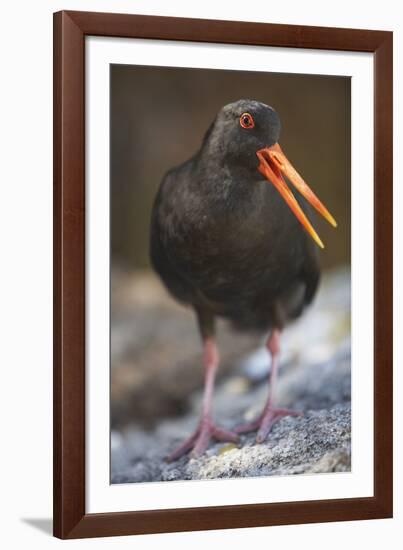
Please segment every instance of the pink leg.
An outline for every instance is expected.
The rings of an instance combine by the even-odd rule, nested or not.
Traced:
[[[280,339],[280,330],[274,329],[271,333],[267,342],[267,346],[272,358],[269,386],[269,395],[265,406],[262,412],[257,419],[249,423],[241,425],[235,429],[236,433],[243,433],[258,430],[255,442],[260,443],[265,440],[273,425],[279,419],[284,416],[300,416],[302,412],[281,408],[275,408],[274,405],[275,392],[279,365]]]
[[[216,372],[218,367],[219,359],[218,350],[215,341],[213,337],[208,337],[204,339],[204,356],[205,378],[204,392],[201,417],[198,426],[193,434],[188,438],[175,450],[165,459],[170,462],[177,459],[192,449],[191,455],[194,457],[200,456],[207,448],[210,442],[211,438],[221,441],[228,441],[237,442],[239,438],[237,434],[228,430],[218,427],[213,423],[211,414],[214,385]]]

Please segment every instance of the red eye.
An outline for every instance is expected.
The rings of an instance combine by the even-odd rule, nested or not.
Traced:
[[[240,118],[240,124],[243,128],[248,129],[253,128],[255,124],[252,115],[249,113],[243,113]]]

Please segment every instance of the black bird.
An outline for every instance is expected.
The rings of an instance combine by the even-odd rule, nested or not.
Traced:
[[[212,438],[222,441],[238,441],[238,433],[257,430],[257,442],[263,442],[275,421],[284,416],[302,413],[276,407],[274,399],[281,331],[288,321],[297,318],[312,300],[317,288],[320,274],[316,244],[323,248],[322,242],[306,217],[310,207],[301,198],[297,201],[285,182],[284,176],[296,187],[300,194],[335,227],[337,223],[292,166],[279,146],[280,118],[273,108],[257,101],[242,99],[221,108],[205,135],[200,149],[191,159],[172,169],[163,178],[153,206],[150,247],[152,264],[171,294],[182,303],[194,306],[204,347],[205,384],[201,418],[195,432],[167,458],[173,460],[190,451],[196,457],[204,452]],[[227,319],[238,329],[268,332],[267,347],[272,359],[268,400],[260,416],[253,422],[230,431],[217,426],[213,421],[211,412],[214,381],[219,359],[215,338],[214,321],[217,316]]]

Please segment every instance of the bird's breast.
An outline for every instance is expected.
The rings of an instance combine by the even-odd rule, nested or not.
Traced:
[[[192,199],[186,198],[186,207],[182,208],[177,201],[175,211],[171,213],[175,219],[171,225],[171,231],[166,234],[166,245],[169,251],[169,256],[179,270],[204,294],[212,300],[246,300],[265,289],[274,296],[287,281],[295,276],[299,268],[303,233],[278,199],[267,183],[263,182],[256,192],[243,197],[243,201],[211,196],[200,196]]]

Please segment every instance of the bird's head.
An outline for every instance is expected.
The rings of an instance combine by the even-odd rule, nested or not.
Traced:
[[[251,185],[264,177],[269,183],[274,185],[285,201],[306,230],[320,247],[325,247],[293,195],[284,178],[285,177],[292,183],[306,200],[332,225],[336,227],[336,222],[333,217],[294,168],[283,152],[279,144],[281,125],[279,116],[273,108],[258,101],[243,99],[222,107],[205,137],[205,146],[208,142],[209,154],[215,156],[220,162],[224,163],[243,174],[247,174]]]

